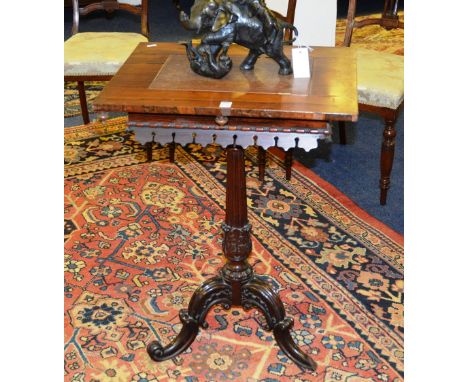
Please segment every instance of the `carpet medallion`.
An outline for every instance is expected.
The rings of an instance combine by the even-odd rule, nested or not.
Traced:
[[[167,148],[154,148],[154,162],[146,164],[144,150],[125,129],[126,118],[118,118],[105,122],[65,129],[65,381],[249,381],[275,382],[280,381],[403,381],[403,240],[400,236],[365,214],[331,186],[294,161],[292,182],[285,181],[280,152],[271,153],[264,184],[260,182],[253,162],[255,151],[248,149],[246,162],[249,216],[253,234],[253,252],[249,262],[280,294],[288,315],[294,318],[293,339],[319,363],[316,373],[302,371],[281,352],[270,333],[260,329],[264,318],[255,309],[248,312],[235,308],[227,312],[216,306],[208,315],[209,329],[202,330],[189,350],[172,360],[154,364],[146,354],[146,343],[156,339],[166,344],[179,332],[178,310],[186,307],[194,290],[222,266],[221,243],[226,170],[224,151],[215,146],[204,148],[194,145],[177,148],[175,164],[169,163]]]

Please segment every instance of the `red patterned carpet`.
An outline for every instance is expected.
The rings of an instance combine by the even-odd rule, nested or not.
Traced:
[[[192,293],[203,280],[214,275],[222,265],[220,228],[223,218],[225,167],[223,152],[215,147],[203,149],[195,145],[185,149],[178,147],[175,165],[168,162],[166,149],[154,148],[155,161],[147,165],[142,149],[125,130],[125,118],[119,118],[106,123],[65,129],[65,381],[182,381],[186,382],[217,381],[296,381],[397,382],[403,379],[403,239],[367,215],[331,186],[295,162],[292,181],[286,183],[280,159],[271,155],[264,185],[259,182],[256,169],[252,164],[253,152],[247,152],[249,216],[253,229],[253,252],[250,262],[278,290],[289,316],[294,318],[294,339],[319,365],[316,373],[302,371],[285,357],[274,342],[271,334],[260,329],[262,318],[255,310],[247,312],[237,308],[227,312],[216,306],[208,315],[209,328],[201,332],[189,351],[172,360],[154,364],[147,355],[144,347],[155,338],[167,344],[180,329],[178,310],[186,307]]]

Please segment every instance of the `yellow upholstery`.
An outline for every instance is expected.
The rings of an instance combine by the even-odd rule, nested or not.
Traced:
[[[137,33],[113,32],[89,32],[85,33],[77,33],[65,42],[64,47],[64,75],[114,75],[140,42],[146,42],[149,40],[144,36]]]
[[[404,97],[404,57],[397,55],[359,48],[356,49],[357,65],[358,101],[363,104],[393,109],[397,109],[402,102]]]

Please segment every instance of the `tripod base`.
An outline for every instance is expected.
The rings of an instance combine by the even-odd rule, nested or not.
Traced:
[[[263,313],[266,319],[264,330],[273,332],[276,341],[283,352],[295,363],[303,369],[316,370],[317,364],[297,346],[292,337],[290,331],[293,326],[293,319],[285,316],[284,307],[279,297],[268,283],[253,275],[248,281],[240,285],[240,305],[233,304],[233,290],[236,286],[225,280],[223,276],[215,277],[206,281],[197,289],[192,297],[187,310],[181,310],[179,316],[183,326],[177,337],[167,346],[163,346],[157,341],[151,342],[146,348],[152,360],[159,362],[175,357],[186,350],[196,338],[200,327],[207,328],[208,326],[205,320],[207,314],[211,307],[221,304],[224,309],[229,309],[233,306],[240,306],[247,310],[255,307]]]

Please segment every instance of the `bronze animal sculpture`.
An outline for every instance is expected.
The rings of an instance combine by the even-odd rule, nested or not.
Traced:
[[[292,73],[291,61],[284,54],[283,49],[285,28],[291,29],[297,37],[298,31],[294,26],[277,18],[265,4],[264,0],[195,0],[189,16],[180,8],[179,0],[173,0],[179,12],[179,18],[184,28],[194,31],[198,34],[203,34],[200,45],[196,47],[192,46],[191,42],[184,43],[191,68],[196,73],[203,76],[220,79],[225,76],[232,69],[232,61],[227,54],[230,44],[236,43],[249,49],[249,53],[240,66],[242,70],[252,70],[259,56],[265,54],[276,61],[280,65],[279,75],[288,75]],[[285,43],[291,43],[293,39]]]

